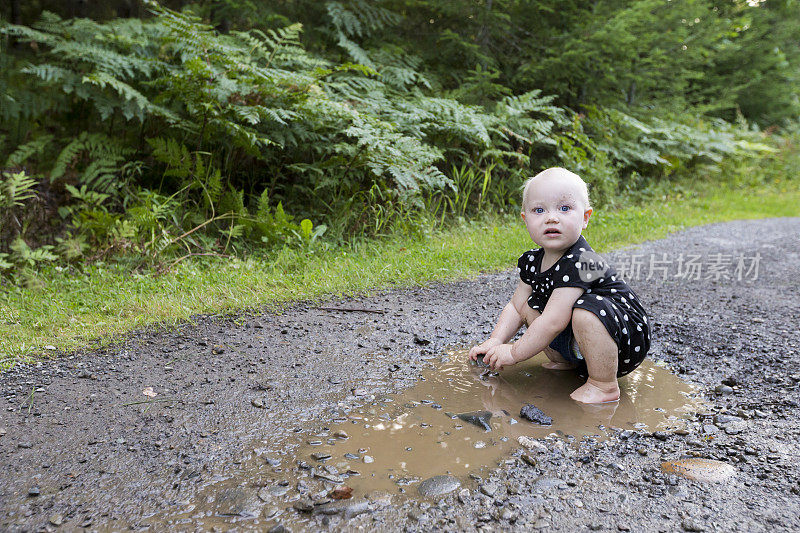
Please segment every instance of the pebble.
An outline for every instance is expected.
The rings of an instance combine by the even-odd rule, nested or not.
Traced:
[[[364,455],[362,460],[363,460],[364,463],[369,464],[374,462],[374,458],[368,455]]]
[[[319,461],[324,461],[330,458],[331,456],[332,455],[326,452],[316,452],[311,454],[311,456],[314,460]]]
[[[28,491],[28,496],[35,497],[40,495],[40,489],[37,487],[30,487]]]
[[[486,483],[479,486],[480,492],[487,496],[492,497],[497,493],[499,486],[493,483]]]
[[[519,444],[532,451],[538,453],[546,453],[549,451],[547,447],[539,441],[523,435],[518,437]]]
[[[251,400],[251,405],[254,407],[262,409],[265,408],[265,404],[261,398],[255,398]]]
[[[5,436],[7,432],[6,428],[0,427],[0,437],[1,437]]]
[[[369,501],[363,498],[349,500],[339,500],[316,506],[313,513],[318,514],[330,515],[341,514],[348,519],[363,513],[370,511]]]
[[[724,395],[729,395],[733,393],[733,389],[730,386],[726,385],[719,385],[714,389],[717,394]]]
[[[217,355],[219,355],[225,353],[225,349],[222,345],[216,345],[212,347],[212,354]]]
[[[459,479],[451,475],[438,475],[427,479],[420,483],[418,487],[418,492],[425,497],[435,497],[444,495],[457,489],[462,485]]]
[[[486,447],[486,442],[482,441],[476,441],[473,445],[475,449],[481,449]]]
[[[734,467],[727,463],[710,459],[698,458],[692,458],[674,461],[664,462],[661,465],[662,472],[672,474],[699,481],[720,482],[726,480],[734,475],[736,471]]]
[[[55,526],[60,526],[63,522],[63,516],[59,514],[56,514],[49,517],[49,523]]]
[[[342,430],[337,430],[339,431],[334,432],[333,436],[339,439],[348,439],[349,437],[348,433]]]
[[[681,526],[684,531],[695,532],[701,532],[706,530],[705,526],[704,526],[699,522],[691,518],[688,518],[682,521]]]

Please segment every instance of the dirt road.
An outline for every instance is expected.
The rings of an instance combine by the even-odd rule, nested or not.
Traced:
[[[509,529],[647,531],[800,530],[800,330],[800,218],[726,223],[697,228],[607,256],[621,269],[650,311],[654,327],[653,359],[662,360],[705,395],[708,404],[679,432],[609,431],[610,440],[571,447],[558,438],[542,441],[546,449],[524,450],[536,459],[525,463],[514,449],[498,467],[479,479],[461,479],[461,487],[439,498],[374,496],[352,499],[323,513],[312,507],[326,480],[297,481],[302,465],[288,469],[281,461],[292,456],[296,433],[331,424],[352,410],[415,384],[426,366],[437,363],[444,348],[469,345],[484,339],[514,286],[513,272],[486,274],[474,280],[378,293],[365,298],[327,301],[321,307],[350,309],[337,312],[302,303],[274,312],[233,317],[201,317],[177,330],[137,332],[103,352],[72,354],[15,369],[0,375],[4,399],[0,419],[0,529],[9,531],[163,529],[338,529],[431,530]],[[718,459],[733,465],[736,475],[723,484],[693,481],[660,472],[660,462],[688,456]],[[274,467],[269,477],[250,468],[255,459]],[[230,488],[213,493],[222,480]]]

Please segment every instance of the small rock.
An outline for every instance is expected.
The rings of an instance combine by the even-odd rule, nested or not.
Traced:
[[[246,511],[249,501],[247,493],[241,488],[224,489],[218,493],[214,500],[217,513],[224,516],[237,516],[241,515]]]
[[[5,436],[7,432],[6,428],[0,427],[0,437],[1,437]]]
[[[370,511],[369,501],[362,498],[351,500],[339,500],[317,506],[314,510],[314,514],[322,514],[327,515],[342,514],[347,520],[360,514]]]
[[[311,454],[311,456],[314,460],[322,462],[330,458],[332,454],[325,452],[316,452]]]
[[[456,415],[458,418],[466,422],[474,425],[486,431],[491,431],[491,426],[490,421],[492,417],[492,413],[488,411],[477,411],[473,412],[461,413]]]
[[[539,441],[523,435],[518,437],[519,444],[532,451],[538,453],[546,453],[549,451],[547,447]]]
[[[560,479],[551,477],[541,476],[535,480],[531,488],[532,492],[540,491],[545,492],[551,489],[559,487],[563,483]]]
[[[482,441],[476,441],[473,445],[474,448],[477,449],[482,449],[486,447],[486,442]]]
[[[730,386],[726,385],[719,385],[714,389],[717,394],[724,395],[729,395],[733,393],[733,389]]]
[[[493,483],[486,483],[479,486],[480,492],[487,496],[492,497],[497,493],[499,487]]]
[[[661,431],[657,431],[652,433],[652,437],[658,440],[662,441],[666,441],[668,438],[669,434],[665,432]]]
[[[267,530],[267,533],[287,533],[287,531],[286,527],[279,523]]]
[[[542,425],[552,425],[552,417],[548,416],[533,404],[527,404],[520,409],[520,416],[534,423]]]
[[[525,453],[524,453],[520,455],[520,459],[524,462],[530,466],[536,466],[536,460],[532,457],[529,455]]]
[[[629,525],[622,523],[618,523],[617,526],[616,526],[619,531],[629,531],[631,530],[629,526]]]
[[[63,522],[63,516],[59,514],[56,514],[49,517],[49,523],[53,525],[54,526],[60,526]]]
[[[225,353],[225,349],[222,345],[216,345],[212,347],[212,354],[217,355],[219,355]]]
[[[470,493],[469,489],[465,488],[459,491],[458,498],[459,502],[463,504],[466,504],[469,499]]]
[[[435,497],[444,495],[457,489],[460,487],[461,483],[459,479],[450,475],[438,475],[427,479],[420,483],[418,487],[418,492],[425,497]]]
[[[30,487],[28,491],[28,496],[33,497],[39,496],[40,494],[40,489],[37,487]]]
[[[348,439],[349,435],[344,431],[342,430],[338,430],[332,435],[336,438],[341,439]]]
[[[315,477],[333,483],[340,484],[344,482],[340,476],[317,470],[313,472],[313,477]]]
[[[699,481],[718,482],[724,481],[733,476],[736,471],[734,467],[727,463],[710,459],[698,458],[692,458],[666,462],[661,464],[661,471],[668,474],[674,474],[685,478]]]
[[[310,512],[314,510],[314,503],[309,499],[306,498],[299,500],[293,504],[293,508],[298,511],[303,512]]]
[[[700,523],[700,522],[692,518],[688,518],[682,521],[681,525],[684,531],[695,532],[701,532],[706,530],[705,526]]]
[[[368,455],[364,455],[366,456],[363,456],[362,460],[364,463],[369,464],[374,462],[374,458]]]
[[[265,404],[261,398],[255,398],[251,400],[251,405],[254,407],[262,409],[265,408]]]

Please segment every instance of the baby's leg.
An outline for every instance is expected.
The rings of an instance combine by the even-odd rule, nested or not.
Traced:
[[[549,361],[542,363],[542,367],[552,370],[570,370],[576,368],[577,365],[574,364],[565,360],[558,351],[548,346],[543,350]],[[523,315],[527,327],[529,327],[534,320],[540,316],[540,312],[532,309],[526,305]]]
[[[574,309],[572,317],[572,327],[582,355],[586,363],[589,377],[586,383],[577,389],[570,395],[572,399],[585,403],[601,403],[619,400],[620,392],[617,380],[618,358],[618,346],[597,316],[591,312],[583,309]]]

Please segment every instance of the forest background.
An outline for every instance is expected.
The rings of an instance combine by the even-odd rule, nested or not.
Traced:
[[[494,232],[519,210],[519,187],[525,178],[550,165],[566,166],[587,179],[595,206],[610,210],[720,189],[775,185],[779,194],[796,190],[798,125],[800,113],[800,4],[795,0],[541,0],[280,0],[139,1],[9,0],[0,14],[0,261],[3,308],[0,347],[7,359],[42,350],[43,340],[64,337],[68,329],[79,331],[64,347],[152,321],[221,308],[215,304],[190,304],[187,297],[165,314],[109,307],[108,297],[140,279],[213,272],[241,260],[286,276],[331,256],[358,255],[365,247],[379,256],[413,242],[483,224]],[[110,275],[124,280],[114,287],[67,303],[67,290],[107,283]],[[102,322],[80,312],[115,316],[106,329],[78,328],[75,322]],[[288,287],[286,279],[275,279],[270,288]],[[57,293],[61,310],[46,307]]]

